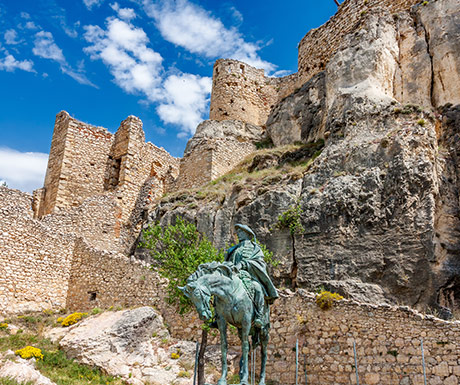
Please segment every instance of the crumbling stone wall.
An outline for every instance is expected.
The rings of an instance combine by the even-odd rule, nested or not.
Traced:
[[[49,308],[59,309],[65,307],[74,238],[61,232],[56,228],[51,227],[34,219],[31,208],[32,198],[29,194],[4,187],[0,187],[0,311],[16,312]]]
[[[270,378],[276,378],[280,384],[295,384],[295,354],[293,349],[298,338],[301,353],[305,355],[308,384],[344,384],[355,383],[353,340],[356,344],[360,382],[367,384],[423,384],[421,344],[420,339],[423,338],[428,384],[458,384],[460,377],[460,363],[457,358],[460,347],[460,321],[450,322],[441,320],[429,315],[423,315],[407,307],[399,306],[359,304],[353,301],[343,300],[335,304],[331,310],[323,311],[316,304],[314,295],[300,290],[293,294],[285,293],[273,308],[270,355],[268,365],[270,373],[277,373]],[[305,379],[302,374],[300,383],[305,385]]]
[[[104,175],[106,170],[107,156],[113,141],[113,135],[103,128],[89,125],[70,117],[67,112],[61,111],[56,118],[47,171],[44,184],[45,191],[44,196],[38,210],[38,217],[63,209],[80,205],[87,197],[98,194],[104,191]]]
[[[313,76],[323,70],[331,57],[341,48],[344,38],[360,21],[370,10],[379,7],[387,9],[392,13],[401,12],[420,2],[419,0],[347,0],[341,4],[336,14],[324,24],[318,28],[309,31],[299,43],[298,52],[298,68],[299,84],[303,84]]]
[[[140,118],[130,116],[124,120],[115,134],[111,134],[105,128],[92,126],[74,119],[65,110],[57,114],[44,188],[34,192],[34,209],[37,217],[74,207],[80,206],[87,198],[115,191],[117,203],[120,208],[120,219],[124,224],[133,219],[133,211],[136,207],[139,199],[144,200],[152,196],[162,195],[170,183],[169,178],[177,178],[179,161],[164,150],[155,146],[151,143],[145,143],[145,136]],[[148,191],[143,188],[147,179],[155,176],[155,183],[150,183]],[[141,189],[145,196],[139,197]]]
[[[236,120],[230,120],[218,121],[208,120],[201,123],[197,128],[195,135],[188,141],[183,157],[180,162],[180,170],[178,179],[176,185],[177,189],[186,189],[198,187],[218,178],[231,170],[247,156],[256,150],[255,143],[263,138],[265,132],[260,127]]]
[[[66,303],[68,308],[76,311],[89,310],[95,307],[106,308],[113,306],[129,307],[134,306],[149,305],[157,308],[164,305],[163,294],[161,286],[165,282],[156,273],[151,271],[147,265],[140,261],[121,254],[98,250],[88,245],[81,239],[76,241],[73,256]]]
[[[260,126],[264,125],[273,106],[285,96],[293,92],[297,85],[297,77],[295,74],[282,78],[274,78],[266,77],[263,69],[257,69],[245,63],[235,60],[225,59],[221,59],[216,61],[213,72],[213,82],[209,117],[213,120],[227,120],[234,119]]]

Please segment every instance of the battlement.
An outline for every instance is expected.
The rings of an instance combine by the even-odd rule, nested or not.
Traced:
[[[248,123],[260,126],[264,125],[272,108],[281,99],[294,91],[297,86],[297,75],[292,75],[282,78],[274,78],[265,76],[264,70],[255,68],[245,63],[236,60],[226,59],[221,59],[216,61],[213,71],[213,83],[210,108],[210,119],[215,120],[239,120]]]

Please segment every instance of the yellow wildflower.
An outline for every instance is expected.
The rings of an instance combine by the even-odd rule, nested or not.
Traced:
[[[84,317],[88,315],[88,313],[83,313],[77,312],[72,314],[71,314],[64,319],[61,323],[61,325],[65,327],[68,326],[72,325],[76,323]]]
[[[21,349],[15,351],[15,354],[20,356],[20,357],[24,359],[28,359],[34,357],[38,359],[43,359],[43,355],[41,351],[41,349],[30,346],[26,346],[25,348]]]

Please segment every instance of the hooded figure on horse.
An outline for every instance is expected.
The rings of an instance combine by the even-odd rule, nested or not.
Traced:
[[[248,385],[248,369],[249,335],[251,335],[253,348],[261,344],[261,368],[259,385],[265,385],[265,368],[270,325],[269,316],[269,306],[278,296],[277,291],[268,275],[262,250],[255,241],[255,234],[248,226],[237,224],[235,228],[240,243],[227,250],[224,264],[215,262],[200,265],[195,273],[190,276],[185,287],[180,288],[196,307],[200,319],[209,320],[212,316],[210,301],[213,295],[217,325],[220,332],[222,359],[222,374],[217,385],[226,385],[227,367],[227,323],[237,327],[242,346],[242,353],[240,361],[240,385]]]

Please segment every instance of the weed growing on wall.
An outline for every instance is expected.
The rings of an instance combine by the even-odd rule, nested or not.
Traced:
[[[339,301],[343,299],[343,297],[337,293],[333,293],[329,291],[322,290],[319,294],[318,293],[315,300],[317,305],[323,310],[327,310],[333,307],[334,303],[334,302]]]
[[[291,235],[300,234],[304,232],[305,230],[301,222],[301,216],[303,212],[302,208],[301,208],[300,204],[296,204],[291,206],[290,208],[278,216],[278,220],[275,226],[276,228],[283,229],[288,228],[291,234]]]

